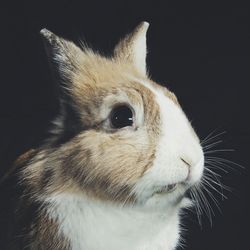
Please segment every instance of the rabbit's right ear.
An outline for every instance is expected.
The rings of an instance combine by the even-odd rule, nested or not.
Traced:
[[[77,69],[79,64],[79,58],[84,52],[73,43],[55,35],[55,34],[50,31],[46,29],[41,29],[40,33],[43,39],[48,58],[53,72],[58,82],[59,80],[61,85],[66,85],[66,87],[70,87],[72,76]]]
[[[149,26],[149,23],[145,22],[141,22],[134,30],[134,31],[129,34],[122,40],[121,40],[115,48],[114,53],[115,57],[128,62],[134,65],[138,72],[139,72],[144,75],[146,75],[147,74],[146,63],[147,45],[146,47],[146,33]]]

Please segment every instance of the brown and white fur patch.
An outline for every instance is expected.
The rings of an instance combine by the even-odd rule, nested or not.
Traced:
[[[143,22],[130,34],[125,37],[115,48],[113,57],[107,59],[87,48],[79,48],[71,42],[58,37],[46,29],[41,31],[52,68],[57,82],[61,105],[61,112],[55,120],[51,136],[36,152],[20,172],[20,179],[25,188],[25,194],[30,203],[37,202],[39,208],[36,216],[45,223],[34,224],[30,230],[30,249],[36,249],[39,240],[39,249],[107,250],[173,250],[177,246],[179,237],[179,210],[189,204],[184,196],[185,191],[200,180],[203,172],[204,158],[200,142],[173,93],[149,79],[146,68],[146,33],[149,23]],[[133,125],[117,129],[110,125],[112,110],[120,104],[129,108],[133,114]],[[46,242],[50,242],[54,248],[50,248]]]

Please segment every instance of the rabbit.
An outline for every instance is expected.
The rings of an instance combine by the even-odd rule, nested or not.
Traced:
[[[174,250],[180,244],[181,230],[180,225],[180,212],[193,204],[186,196],[187,191],[202,180],[204,168],[204,153],[199,139],[182,109],[174,93],[151,79],[148,75],[146,63],[147,48],[146,43],[146,33],[150,24],[142,22],[129,34],[116,45],[112,56],[105,57],[85,46],[80,48],[72,42],[57,36],[45,28],[41,33],[52,70],[60,103],[60,112],[54,120],[50,135],[41,146],[31,150],[17,161],[19,184],[22,191],[19,210],[27,220],[18,235],[20,249],[65,250]]]

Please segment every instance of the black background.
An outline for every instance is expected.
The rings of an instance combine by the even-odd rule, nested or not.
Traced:
[[[226,192],[228,199],[222,201],[219,196],[213,191],[220,204],[222,213],[212,204],[215,213],[212,228],[205,216],[201,228],[194,216],[188,214],[184,222],[189,231],[184,233],[186,241],[184,249],[201,250],[228,250],[249,249],[246,244],[249,240],[249,214],[249,174],[248,165],[250,132],[249,95],[250,76],[249,71],[249,49],[250,45],[249,28],[249,10],[245,4],[236,0],[232,5],[227,1],[206,4],[202,1],[202,5],[188,1],[114,1],[113,3],[105,1],[60,1],[39,1],[1,5],[1,39],[0,121],[0,175],[4,173],[16,156],[38,143],[44,135],[50,121],[57,112],[58,103],[53,88],[53,84],[42,42],[39,35],[39,30],[45,27],[57,34],[76,42],[81,38],[105,54],[109,54],[117,41],[141,21],[145,20],[151,23],[148,33],[148,65],[153,79],[167,86],[174,91],[200,137],[203,138],[216,128],[216,133],[224,131],[228,132],[223,136],[223,143],[219,148],[232,148],[236,151],[219,155],[245,166],[244,170],[235,171],[229,170],[228,174],[223,173],[222,182],[233,188],[232,193]],[[7,191],[0,201],[2,208],[9,209],[3,206],[10,197]],[[5,230],[4,218],[0,218],[1,232]]]

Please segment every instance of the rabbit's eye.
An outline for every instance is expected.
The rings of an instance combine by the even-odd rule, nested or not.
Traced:
[[[118,129],[129,126],[133,126],[133,114],[132,109],[125,105],[121,105],[116,107],[111,111],[110,117],[110,121],[112,128]]]

